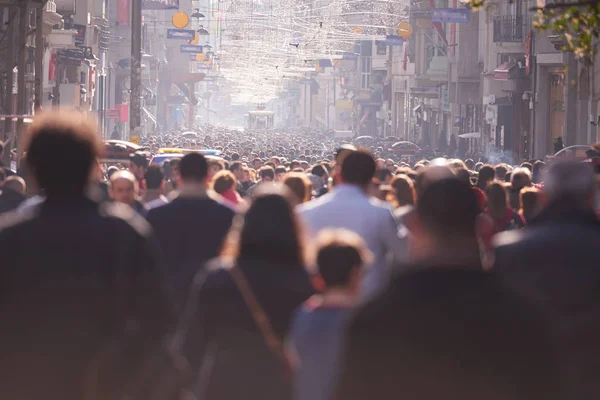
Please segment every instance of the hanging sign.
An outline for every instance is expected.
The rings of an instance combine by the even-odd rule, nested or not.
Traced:
[[[175,29],[167,29],[167,39],[175,39],[190,40],[194,39],[195,34],[195,30]]]

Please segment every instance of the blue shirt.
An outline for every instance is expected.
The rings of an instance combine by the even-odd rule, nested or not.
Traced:
[[[323,307],[311,308],[303,305],[296,313],[293,320],[291,334],[292,345],[298,358],[298,365],[294,372],[293,386],[294,400],[329,400],[331,396],[339,370],[338,366],[342,343],[343,333],[351,308]]]

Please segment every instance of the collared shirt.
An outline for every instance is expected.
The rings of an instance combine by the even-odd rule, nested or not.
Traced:
[[[332,228],[345,228],[360,235],[374,256],[373,263],[367,267],[365,276],[363,280],[363,294],[369,296],[378,290],[388,282],[391,274],[391,263],[403,263],[407,260],[406,238],[399,233],[399,227],[392,214],[391,206],[386,203],[373,198],[369,198],[359,186],[343,184],[335,187],[333,191],[311,202],[300,205],[297,209],[302,220],[312,237],[316,236],[321,229]]]

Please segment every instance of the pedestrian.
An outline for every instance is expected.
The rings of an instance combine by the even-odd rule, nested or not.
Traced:
[[[519,214],[523,220],[524,224],[528,224],[532,221],[542,208],[542,194],[540,190],[535,188],[522,188],[520,194],[520,203]]]
[[[391,191],[391,201],[395,208],[407,206],[411,206],[415,205],[416,201],[416,194],[412,180],[408,176],[400,174],[402,175],[397,175],[392,179],[390,183]]]
[[[130,161],[129,170],[134,176],[137,182],[140,195],[144,195],[146,189],[145,174],[148,167],[148,161],[145,155],[139,152],[137,152],[130,155]]]
[[[6,178],[6,174],[4,170],[0,168],[0,189],[2,188],[5,182]]]
[[[109,193],[112,200],[129,206],[141,215],[146,217],[148,210],[146,204],[140,199],[139,192],[138,181],[132,173],[126,170],[122,170],[112,174],[110,181]]]
[[[240,195],[236,189],[238,183],[235,176],[231,171],[224,170],[217,173],[214,177],[212,182],[212,186],[213,190],[224,198],[228,202],[230,206],[235,207],[244,203],[244,202]]]
[[[205,157],[198,153],[188,153],[179,162],[178,183],[179,194],[167,204],[151,209],[148,214],[148,220],[153,228],[165,260],[170,284],[175,290],[177,306],[180,311],[185,303],[193,277],[201,266],[208,260],[216,257],[219,253],[226,235],[230,228],[235,213],[232,207],[228,206],[221,198],[208,189],[207,183],[208,163]]]
[[[292,324],[290,342],[291,357],[294,361],[295,366],[293,383],[295,400],[326,400],[331,398],[339,369],[339,355],[346,323],[359,297],[361,278],[365,265],[369,260],[370,255],[362,239],[354,233],[343,229],[323,230],[316,240],[317,245],[316,268],[313,279],[315,288],[321,293],[311,297],[296,311]]]
[[[196,385],[198,395],[208,399],[237,400],[244,398],[271,400],[291,399],[291,385],[286,376],[288,366],[281,355],[294,310],[314,293],[305,267],[304,246],[299,224],[292,208],[284,186],[266,185],[258,189],[247,213],[239,216],[231,231],[228,242],[220,258],[211,264],[211,272],[204,283],[193,287],[189,305],[186,315],[191,315],[191,332],[187,355],[193,367],[203,370]],[[251,296],[256,302],[248,301]]]
[[[400,238],[398,226],[392,214],[390,206],[386,203],[372,199],[366,194],[375,173],[375,160],[367,151],[358,151],[348,151],[342,162],[338,182],[333,191],[313,201],[299,206],[298,211],[301,218],[311,235],[316,236],[320,230],[327,228],[344,228],[359,234],[367,244],[368,248],[374,255],[374,261],[364,277],[364,295],[369,296],[388,282],[391,273],[389,260],[403,261],[407,255],[404,238]]]
[[[529,305],[504,288],[498,279],[482,270],[475,226],[478,211],[475,197],[469,185],[455,178],[445,178],[429,183],[420,197],[412,221],[414,234],[411,241],[411,262],[404,268],[407,272],[394,277],[387,288],[363,305],[353,314],[344,337],[340,375],[333,399],[344,400],[394,398],[401,392],[406,399],[496,400],[519,399],[560,399],[555,363],[543,320]]]
[[[510,286],[546,312],[550,320],[555,343],[569,388],[566,398],[592,399],[600,397],[600,388],[594,373],[599,365],[600,345],[597,339],[600,333],[600,300],[597,295],[600,279],[596,251],[597,245],[600,241],[600,223],[594,212],[594,200],[597,188],[592,168],[589,164],[570,161],[553,161],[548,167],[544,180],[544,194],[547,204],[524,230],[508,232],[496,238],[495,259],[494,268]]]
[[[286,175],[282,182],[290,190],[293,197],[293,203],[294,207],[303,203],[310,201],[312,196],[312,185],[309,179],[304,173],[292,172]]]
[[[263,166],[258,172],[259,177],[259,181],[254,185],[248,189],[248,195],[253,196],[257,188],[263,185],[268,186],[273,186],[275,183],[275,172],[273,167],[269,166]]]
[[[147,208],[150,209],[166,204],[168,200],[165,196],[164,185],[165,187],[165,179],[161,167],[156,165],[152,165],[148,167],[145,176],[145,180],[147,189],[142,199],[144,203],[146,203]]]
[[[2,257],[0,272],[2,295],[0,302],[0,362],[0,390],[3,398],[15,400],[45,399],[52,400],[79,400],[87,398],[127,398],[129,393],[127,389],[154,348],[159,347],[174,323],[171,306],[163,286],[163,279],[148,224],[129,208],[113,203],[96,203],[85,195],[101,146],[97,128],[80,114],[54,110],[50,113],[37,115],[25,139],[29,167],[39,187],[46,195],[46,201],[10,218],[0,218],[0,253]],[[136,330],[126,337],[124,327],[127,321],[135,321]],[[94,366],[101,367],[103,380],[94,383]],[[118,354],[111,349],[125,345],[128,351]],[[119,308],[127,304],[127,316]],[[56,157],[67,153],[69,157]]]
[[[235,160],[231,165],[229,170],[234,174],[236,181],[236,189],[239,195],[242,197],[246,196],[248,187],[245,187],[244,183],[249,181],[248,176],[247,178],[246,172],[241,161]]]
[[[311,170],[311,174],[318,177],[318,181],[316,185],[314,185],[315,197],[320,197],[329,192],[329,173],[324,164],[316,164]]]
[[[16,209],[25,201],[26,185],[25,181],[20,177],[16,175],[11,175],[6,180],[0,191],[0,215]]]
[[[521,167],[514,170],[511,175],[510,182],[511,182],[509,195],[510,203],[510,207],[515,211],[519,209],[519,196],[522,189],[531,186],[531,173],[529,169],[525,167]]]

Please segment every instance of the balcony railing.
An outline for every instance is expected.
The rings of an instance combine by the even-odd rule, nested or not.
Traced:
[[[522,42],[526,36],[526,28],[524,25],[526,19],[521,16],[499,16],[494,18],[493,23],[493,39],[494,43],[507,42]]]

